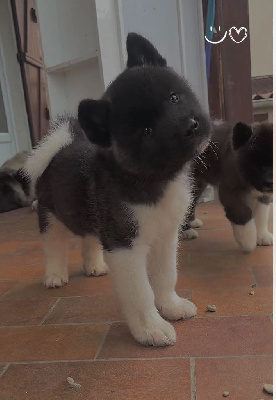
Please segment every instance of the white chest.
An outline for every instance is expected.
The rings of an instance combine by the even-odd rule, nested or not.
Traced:
[[[155,206],[149,206],[141,205],[133,207],[134,214],[138,221],[139,227],[139,237],[138,239],[150,245],[159,235],[164,234],[170,230],[177,230],[187,211],[191,198],[190,180],[187,171],[180,173],[176,179],[168,184],[163,196]]]

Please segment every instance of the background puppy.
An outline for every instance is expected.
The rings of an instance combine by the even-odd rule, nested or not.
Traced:
[[[195,218],[194,211],[198,199],[208,184],[218,187],[220,201],[224,207],[226,215],[232,225],[234,237],[244,251],[251,252],[257,245],[269,245],[273,244],[273,238],[267,227],[268,222],[269,206],[272,197],[273,185],[273,124],[266,123],[249,125],[239,122],[232,131],[231,126],[225,123],[214,123],[213,128],[212,140],[203,154],[196,161],[193,168],[194,174],[194,187],[195,197],[189,212],[186,224],[182,225],[182,238],[189,239],[197,237],[197,232],[192,228],[201,226],[201,221]]]
[[[139,35],[132,33],[127,37],[128,68],[114,80],[100,100],[84,100],[79,104],[78,120],[66,118],[58,123],[49,137],[45,139],[25,165],[27,173],[34,183],[38,178],[37,187],[39,226],[42,234],[46,261],[45,286],[50,287],[61,286],[68,281],[67,264],[67,229],[83,238],[83,252],[84,267],[88,275],[101,275],[107,272],[101,246],[104,250],[105,260],[111,273],[130,329],[134,337],[141,343],[160,346],[173,344],[176,339],[174,327],[161,317],[176,320],[194,316],[197,310],[192,303],[179,297],[175,292],[176,274],[176,256],[179,226],[190,202],[190,160],[206,148],[210,132],[209,121],[186,81],[165,65],[166,61],[148,41]],[[84,130],[91,143],[83,135]]]
[[[17,154],[12,158],[8,160],[1,166],[0,171],[0,213],[10,211],[22,207],[29,206],[33,200],[33,196],[31,193],[29,182],[27,180],[21,173],[21,169],[23,165],[27,159],[29,153],[26,151]]]

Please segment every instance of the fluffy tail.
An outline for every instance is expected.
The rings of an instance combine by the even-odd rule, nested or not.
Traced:
[[[36,147],[28,158],[25,164],[23,169],[23,173],[30,181],[32,186],[34,187],[38,179],[43,173],[50,163],[54,157],[63,147],[67,146],[72,143],[73,139],[73,134],[70,128],[70,119],[61,119],[54,123],[54,124],[50,130],[48,135],[44,137]]]

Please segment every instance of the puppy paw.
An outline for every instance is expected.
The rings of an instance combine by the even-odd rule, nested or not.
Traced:
[[[174,327],[170,323],[166,321],[157,313],[157,316],[143,321],[143,323],[136,321],[136,323],[131,322],[129,325],[132,334],[137,341],[144,345],[164,347],[164,346],[173,345],[176,341],[176,335]]]
[[[34,200],[32,203],[31,207],[32,211],[33,211],[37,212],[38,208],[38,200]]]
[[[100,276],[104,275],[108,273],[108,268],[106,264],[104,263],[96,265],[84,265],[84,269],[87,276]]]
[[[44,285],[48,288],[56,288],[61,287],[68,283],[68,277],[63,277],[53,274],[54,275],[46,276],[44,279]]]
[[[233,228],[233,233],[235,238],[237,242],[244,252],[249,253],[253,251],[256,248],[257,244],[257,232],[255,222],[252,218],[251,220],[244,225],[240,225],[232,224]]]
[[[186,319],[194,317],[196,315],[197,309],[195,305],[193,303],[186,299],[177,296],[173,298],[175,299],[168,300],[160,307],[156,307],[160,310],[160,314],[164,317],[170,320],[175,320]]]
[[[202,227],[203,223],[200,219],[195,218],[194,220],[189,222],[189,223],[192,229],[193,228],[198,228]]]
[[[260,246],[269,246],[273,244],[273,234],[267,231],[268,232],[263,233],[262,235],[258,236],[257,240],[257,244]]]
[[[195,229],[191,228],[187,230],[184,230],[180,231],[180,235],[179,236],[181,240],[189,240],[196,239],[198,237],[198,233]]]

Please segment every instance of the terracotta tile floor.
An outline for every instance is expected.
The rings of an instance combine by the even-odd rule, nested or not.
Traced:
[[[224,391],[230,391],[229,400],[257,400],[273,398],[262,391],[263,384],[272,382],[272,247],[259,247],[250,255],[242,254],[233,239],[230,227],[219,204],[201,204],[198,208],[198,216],[205,223],[197,240],[181,243],[179,251],[179,273],[177,288],[179,294],[194,301],[198,308],[198,316],[192,320],[176,322],[177,344],[166,348],[146,348],[135,342],[124,323],[109,277],[88,278],[82,273],[78,240],[71,238],[70,263],[70,283],[64,288],[47,290],[42,285],[43,261],[37,229],[36,216],[28,208],[0,215],[0,364],[0,397],[4,400],[102,399],[125,400],[139,399],[174,400],[220,400]],[[66,380],[69,376],[82,385],[78,391],[69,387]],[[217,304],[217,313],[209,313],[205,311],[206,304]],[[251,290],[255,290],[255,296],[248,295]]]

